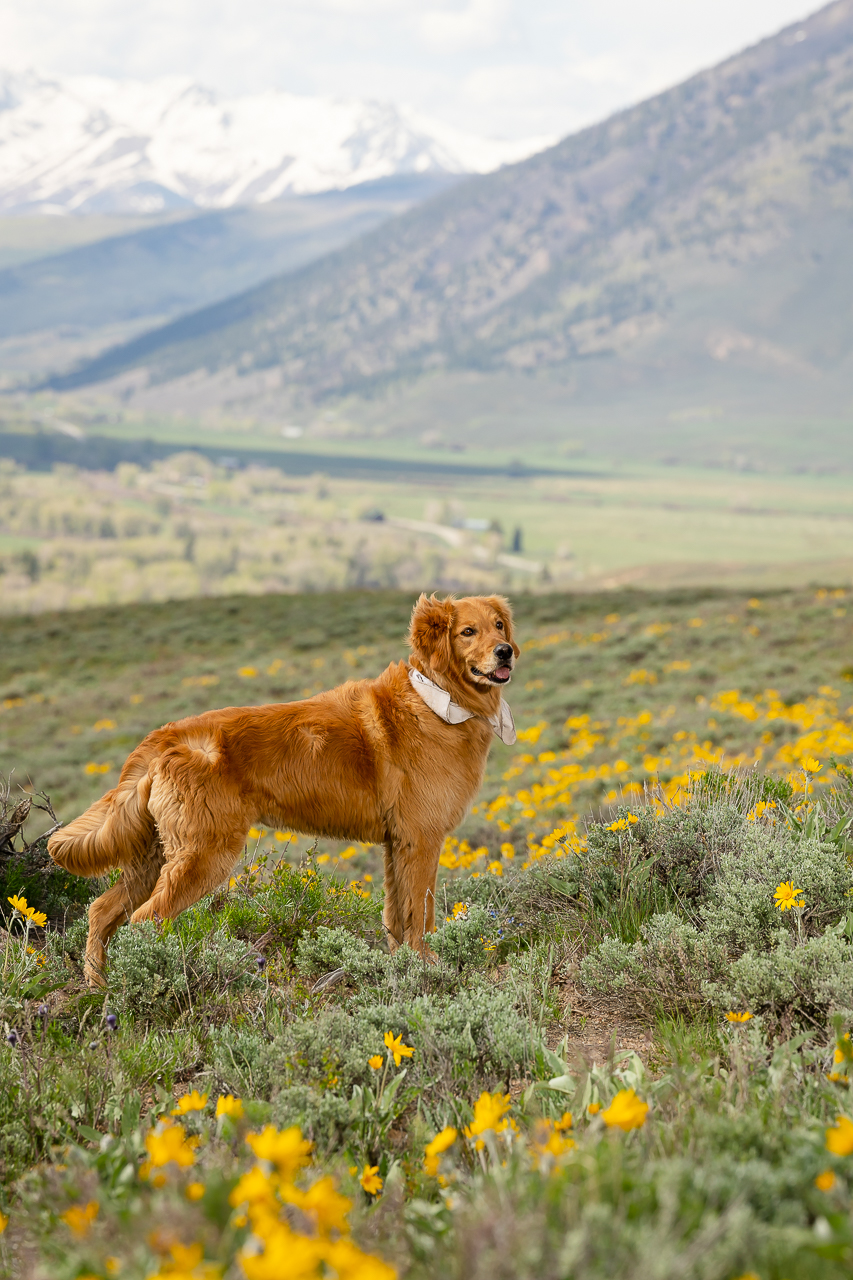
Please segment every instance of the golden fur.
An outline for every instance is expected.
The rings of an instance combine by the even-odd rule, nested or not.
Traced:
[[[167,725],[149,734],[127,759],[117,785],[76,820],[50,837],[48,849],[56,864],[76,874],[94,876],[120,866],[121,879],[90,906],[85,972],[91,986],[103,985],[107,941],[123,922],[174,918],[226,880],[244,848],[250,825],[259,822],[317,836],[384,844],[385,895],[384,922],[392,949],[404,941],[431,959],[424,935],[434,929],[434,891],[442,841],[462,820],[480,786],[493,733],[486,718],[497,713],[501,695],[496,680],[506,681],[519,651],[512,639],[512,614],[501,596],[444,599],[421,596],[414,608],[409,631],[410,659],[392,664],[375,679],[354,680],[300,702],[214,710]],[[408,680],[409,665],[428,676],[475,716],[459,724],[447,724],[425,704]]]

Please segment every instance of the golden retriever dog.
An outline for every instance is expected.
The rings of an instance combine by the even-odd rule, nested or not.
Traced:
[[[76,820],[52,835],[47,848],[56,864],[73,873],[92,877],[120,867],[120,879],[90,906],[85,973],[90,986],[103,986],[107,942],[122,923],[174,918],[226,880],[245,847],[249,829],[255,822],[322,837],[384,845],[384,923],[391,949],[405,942],[432,960],[425,936],[434,929],[435,884],[442,844],[466,814],[480,786],[494,733],[510,744],[516,740],[511,715],[501,696],[518,656],[510,607],[502,596],[439,599],[422,595],[414,607],[408,635],[410,659],[393,663],[376,678],[352,681],[299,702],[214,710],[171,723],[150,733],[126,760],[117,785]]]

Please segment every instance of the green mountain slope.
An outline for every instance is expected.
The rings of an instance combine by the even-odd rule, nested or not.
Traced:
[[[133,385],[162,384],[189,374],[221,380],[231,402],[258,398],[261,383],[266,404],[373,390],[394,380],[459,371],[557,376],[576,404],[717,394],[747,408],[800,401],[835,411],[849,399],[853,337],[851,236],[853,136],[853,0],[838,0],[810,18],[722,64],[519,165],[461,184],[320,262],[182,319],[103,355],[54,385],[70,389],[136,369]]]

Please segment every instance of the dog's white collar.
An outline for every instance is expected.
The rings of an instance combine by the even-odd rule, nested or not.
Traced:
[[[409,668],[409,679],[413,687],[426,704],[442,719],[449,724],[458,724],[475,717],[475,713],[468,711],[452,701],[450,694],[415,668]],[[498,711],[494,716],[481,718],[486,719],[494,731],[506,745],[515,745],[517,738],[512,713],[507,703],[501,698]]]

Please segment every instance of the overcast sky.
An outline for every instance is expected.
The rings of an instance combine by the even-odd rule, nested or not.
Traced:
[[[187,75],[227,94],[278,88],[300,93],[380,99],[406,103],[458,127],[493,136],[562,135],[668,86],[812,12],[817,5],[799,0],[535,0],[34,0],[0,0],[0,65],[16,70],[30,66],[56,73],[89,73],[149,79],[166,74]]]

